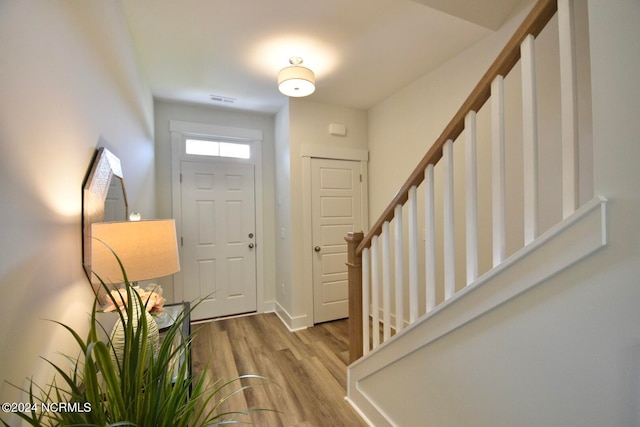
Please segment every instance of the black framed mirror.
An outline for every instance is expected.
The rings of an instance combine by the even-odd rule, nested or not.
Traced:
[[[82,206],[82,241],[83,267],[90,281],[92,277],[91,270],[91,224],[96,222],[113,221],[126,221],[128,217],[128,204],[120,160],[106,148],[100,147],[97,151],[91,163],[87,176],[83,185]],[[99,290],[95,285],[94,290]]]

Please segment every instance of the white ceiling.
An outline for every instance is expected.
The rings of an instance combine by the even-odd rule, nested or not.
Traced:
[[[316,92],[308,98],[320,102],[349,107],[366,109],[408,84],[495,30],[517,9],[523,0],[181,0],[122,0],[142,68],[149,81],[154,98],[275,113],[284,104],[286,97],[278,92],[276,84],[278,70],[288,65],[289,57],[300,56],[316,74]],[[234,98],[234,103],[211,101],[210,95]]]

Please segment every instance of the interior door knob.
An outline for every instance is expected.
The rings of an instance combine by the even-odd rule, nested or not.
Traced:
[[[248,246],[251,250],[252,249],[254,248],[254,244],[253,243],[249,243]]]
[[[315,246],[314,248],[315,252],[319,252],[321,251],[321,247],[319,246]]]

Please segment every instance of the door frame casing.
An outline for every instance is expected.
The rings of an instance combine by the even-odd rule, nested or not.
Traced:
[[[252,144],[252,158],[249,162],[245,160],[239,161],[215,159],[215,162],[253,164],[254,168],[255,226],[257,313],[273,311],[273,304],[270,305],[264,301],[264,252],[261,248],[264,241],[263,204],[263,193],[262,184],[263,180],[262,151],[263,132],[259,130],[223,126],[174,120],[170,120],[171,145],[172,207],[178,237],[182,237],[182,195],[180,177],[181,164],[182,160],[193,161],[208,161],[204,159],[199,160],[185,154],[184,141],[189,137],[231,140]],[[180,271],[174,275],[174,301],[183,301],[183,276]],[[182,247],[179,243],[179,254],[182,261]]]
[[[369,229],[368,214],[368,161],[369,155],[368,150],[364,149],[330,146],[317,144],[303,144],[301,148],[302,158],[302,173],[303,247],[305,248],[303,256],[303,283],[307,284],[304,291],[307,316],[307,327],[312,327],[314,323],[313,260],[313,239],[311,179],[311,159],[316,158],[336,160],[356,161],[360,162],[360,172],[362,176],[361,189],[361,210],[363,231]]]

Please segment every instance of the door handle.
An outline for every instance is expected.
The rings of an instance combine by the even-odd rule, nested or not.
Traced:
[[[249,243],[248,245],[249,249],[253,249],[254,248],[254,244],[253,243]]]
[[[315,246],[314,249],[315,252],[319,252],[321,251],[321,247],[319,246]]]

